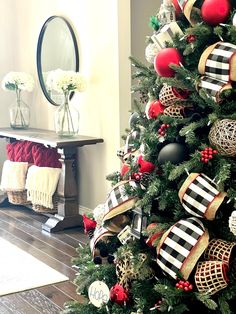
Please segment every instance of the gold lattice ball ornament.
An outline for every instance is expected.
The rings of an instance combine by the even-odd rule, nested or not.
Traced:
[[[232,212],[230,217],[229,218],[229,228],[232,233],[236,236],[236,210]]]
[[[188,93],[181,91],[182,92],[176,90],[175,88],[164,83],[159,95],[159,99],[162,105],[166,107],[173,105],[175,105],[183,101],[188,97]]]
[[[216,293],[222,289],[226,288],[228,284],[228,279],[227,275],[228,271],[228,266],[224,262],[218,261],[204,261],[198,263],[195,275],[195,283],[197,288],[200,293],[206,293],[210,295],[212,295]]]
[[[145,50],[145,57],[148,62],[153,64],[154,63],[154,59],[159,50],[155,44],[153,43],[149,43]]]
[[[221,155],[232,157],[236,156],[236,120],[226,119],[222,119],[224,120],[218,120],[215,122],[210,130],[209,135],[209,140],[212,146],[216,147],[218,151]]]

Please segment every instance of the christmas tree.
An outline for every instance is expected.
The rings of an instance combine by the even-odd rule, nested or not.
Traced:
[[[145,55],[150,65],[146,66],[131,56],[131,61],[135,69],[133,76],[134,82],[133,90],[138,96],[134,104],[135,109],[129,120],[130,127],[124,137],[124,146],[118,150],[117,155],[122,161],[122,168],[108,176],[112,186],[106,200],[95,208],[91,218],[84,216],[85,231],[90,238],[90,246],[78,248],[78,256],[73,261],[78,267],[78,274],[75,281],[78,286],[78,292],[86,297],[84,303],[71,302],[66,305],[64,313],[105,313],[119,314],[124,313],[186,313],[197,309],[203,313],[234,313],[236,294],[236,258],[235,254],[236,236],[236,72],[236,2],[228,0],[164,0],[156,15],[149,18],[154,32],[148,39]]]

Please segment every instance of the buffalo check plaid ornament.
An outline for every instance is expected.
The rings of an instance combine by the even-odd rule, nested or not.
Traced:
[[[205,49],[199,61],[198,69],[200,74],[204,74],[197,85],[197,89],[203,89],[212,99],[218,103],[221,101],[220,97],[220,93],[226,89],[232,89],[231,81],[236,81],[236,70],[235,66],[236,60],[236,45],[230,43],[224,42],[218,42]]]
[[[232,62],[232,57],[235,55],[236,51],[236,45],[230,43],[224,42],[219,42],[207,48],[202,55],[200,59],[199,63],[204,62],[205,62],[205,65],[199,68],[204,69],[204,73],[200,72],[202,74],[204,74],[213,78],[227,82],[234,79],[233,78],[231,74],[232,68],[234,66],[235,66]],[[212,51],[208,54],[209,53],[207,52],[211,50]]]
[[[197,217],[204,218],[210,220],[214,220],[217,211],[223,201],[226,194],[225,192],[219,192],[217,189],[216,183],[204,174],[202,173],[191,173],[185,181],[181,187],[179,191],[179,197],[182,204],[185,210],[190,214]]]
[[[179,273],[181,273],[184,279],[187,280],[195,265],[202,254],[208,245],[209,237],[207,230],[205,230],[204,226],[200,220],[194,217],[190,217],[192,218],[183,219],[179,221],[174,225],[163,235],[161,240],[157,248],[157,263],[161,269],[175,279],[177,279]]]
[[[128,195],[127,190],[131,188],[135,189],[141,186],[138,183],[133,180],[128,180],[130,181],[122,181],[115,185],[108,195],[107,199],[104,205],[105,207],[105,212],[103,220],[103,222],[134,208],[137,200],[137,197],[132,195]]]
[[[199,90],[203,89],[207,94],[210,97],[217,103],[220,103],[222,100],[220,96],[220,95],[224,90],[228,89],[232,89],[232,85],[230,83],[214,78],[207,76],[202,76],[199,82],[198,86],[198,90]]]

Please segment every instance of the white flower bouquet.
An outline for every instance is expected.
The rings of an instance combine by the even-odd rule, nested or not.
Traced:
[[[2,81],[2,87],[4,90],[15,91],[16,95],[15,103],[9,108],[10,118],[10,124],[12,128],[19,129],[24,129],[28,128],[29,124],[30,117],[30,113],[28,105],[22,100],[21,93],[22,91],[26,91],[31,92],[34,87],[34,80],[31,75],[24,72],[10,72],[6,74]]]
[[[86,90],[87,85],[84,76],[77,72],[73,71],[66,71],[59,69],[50,72],[47,76],[46,85],[49,92],[54,91],[64,96],[64,100],[59,108],[55,112],[55,125],[56,133],[61,137],[70,137],[74,136],[78,134],[79,126],[79,114],[76,108],[70,103],[71,97],[71,93],[82,92]]]
[[[49,90],[54,90],[58,92],[61,92],[68,95],[71,91],[77,92],[81,92],[85,91],[87,86],[86,81],[83,75],[82,76],[79,72],[71,71],[64,71],[60,69],[56,69],[58,70],[52,71],[50,72],[47,77],[46,84]]]
[[[8,72],[10,73],[6,74],[2,81],[2,88],[5,90],[15,91],[18,90],[22,90],[30,92],[33,90],[34,86],[34,80],[32,76],[31,75],[24,72]]]

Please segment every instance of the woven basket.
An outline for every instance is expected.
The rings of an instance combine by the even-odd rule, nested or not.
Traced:
[[[27,200],[27,191],[26,189],[22,191],[7,191],[7,194],[9,203],[16,205],[21,205],[30,204],[30,201]]]
[[[33,204],[32,207],[32,208],[35,212],[42,213],[56,213],[58,210],[58,200],[59,198],[57,194],[54,194],[52,198],[53,208],[49,208],[42,205],[37,204]]]

